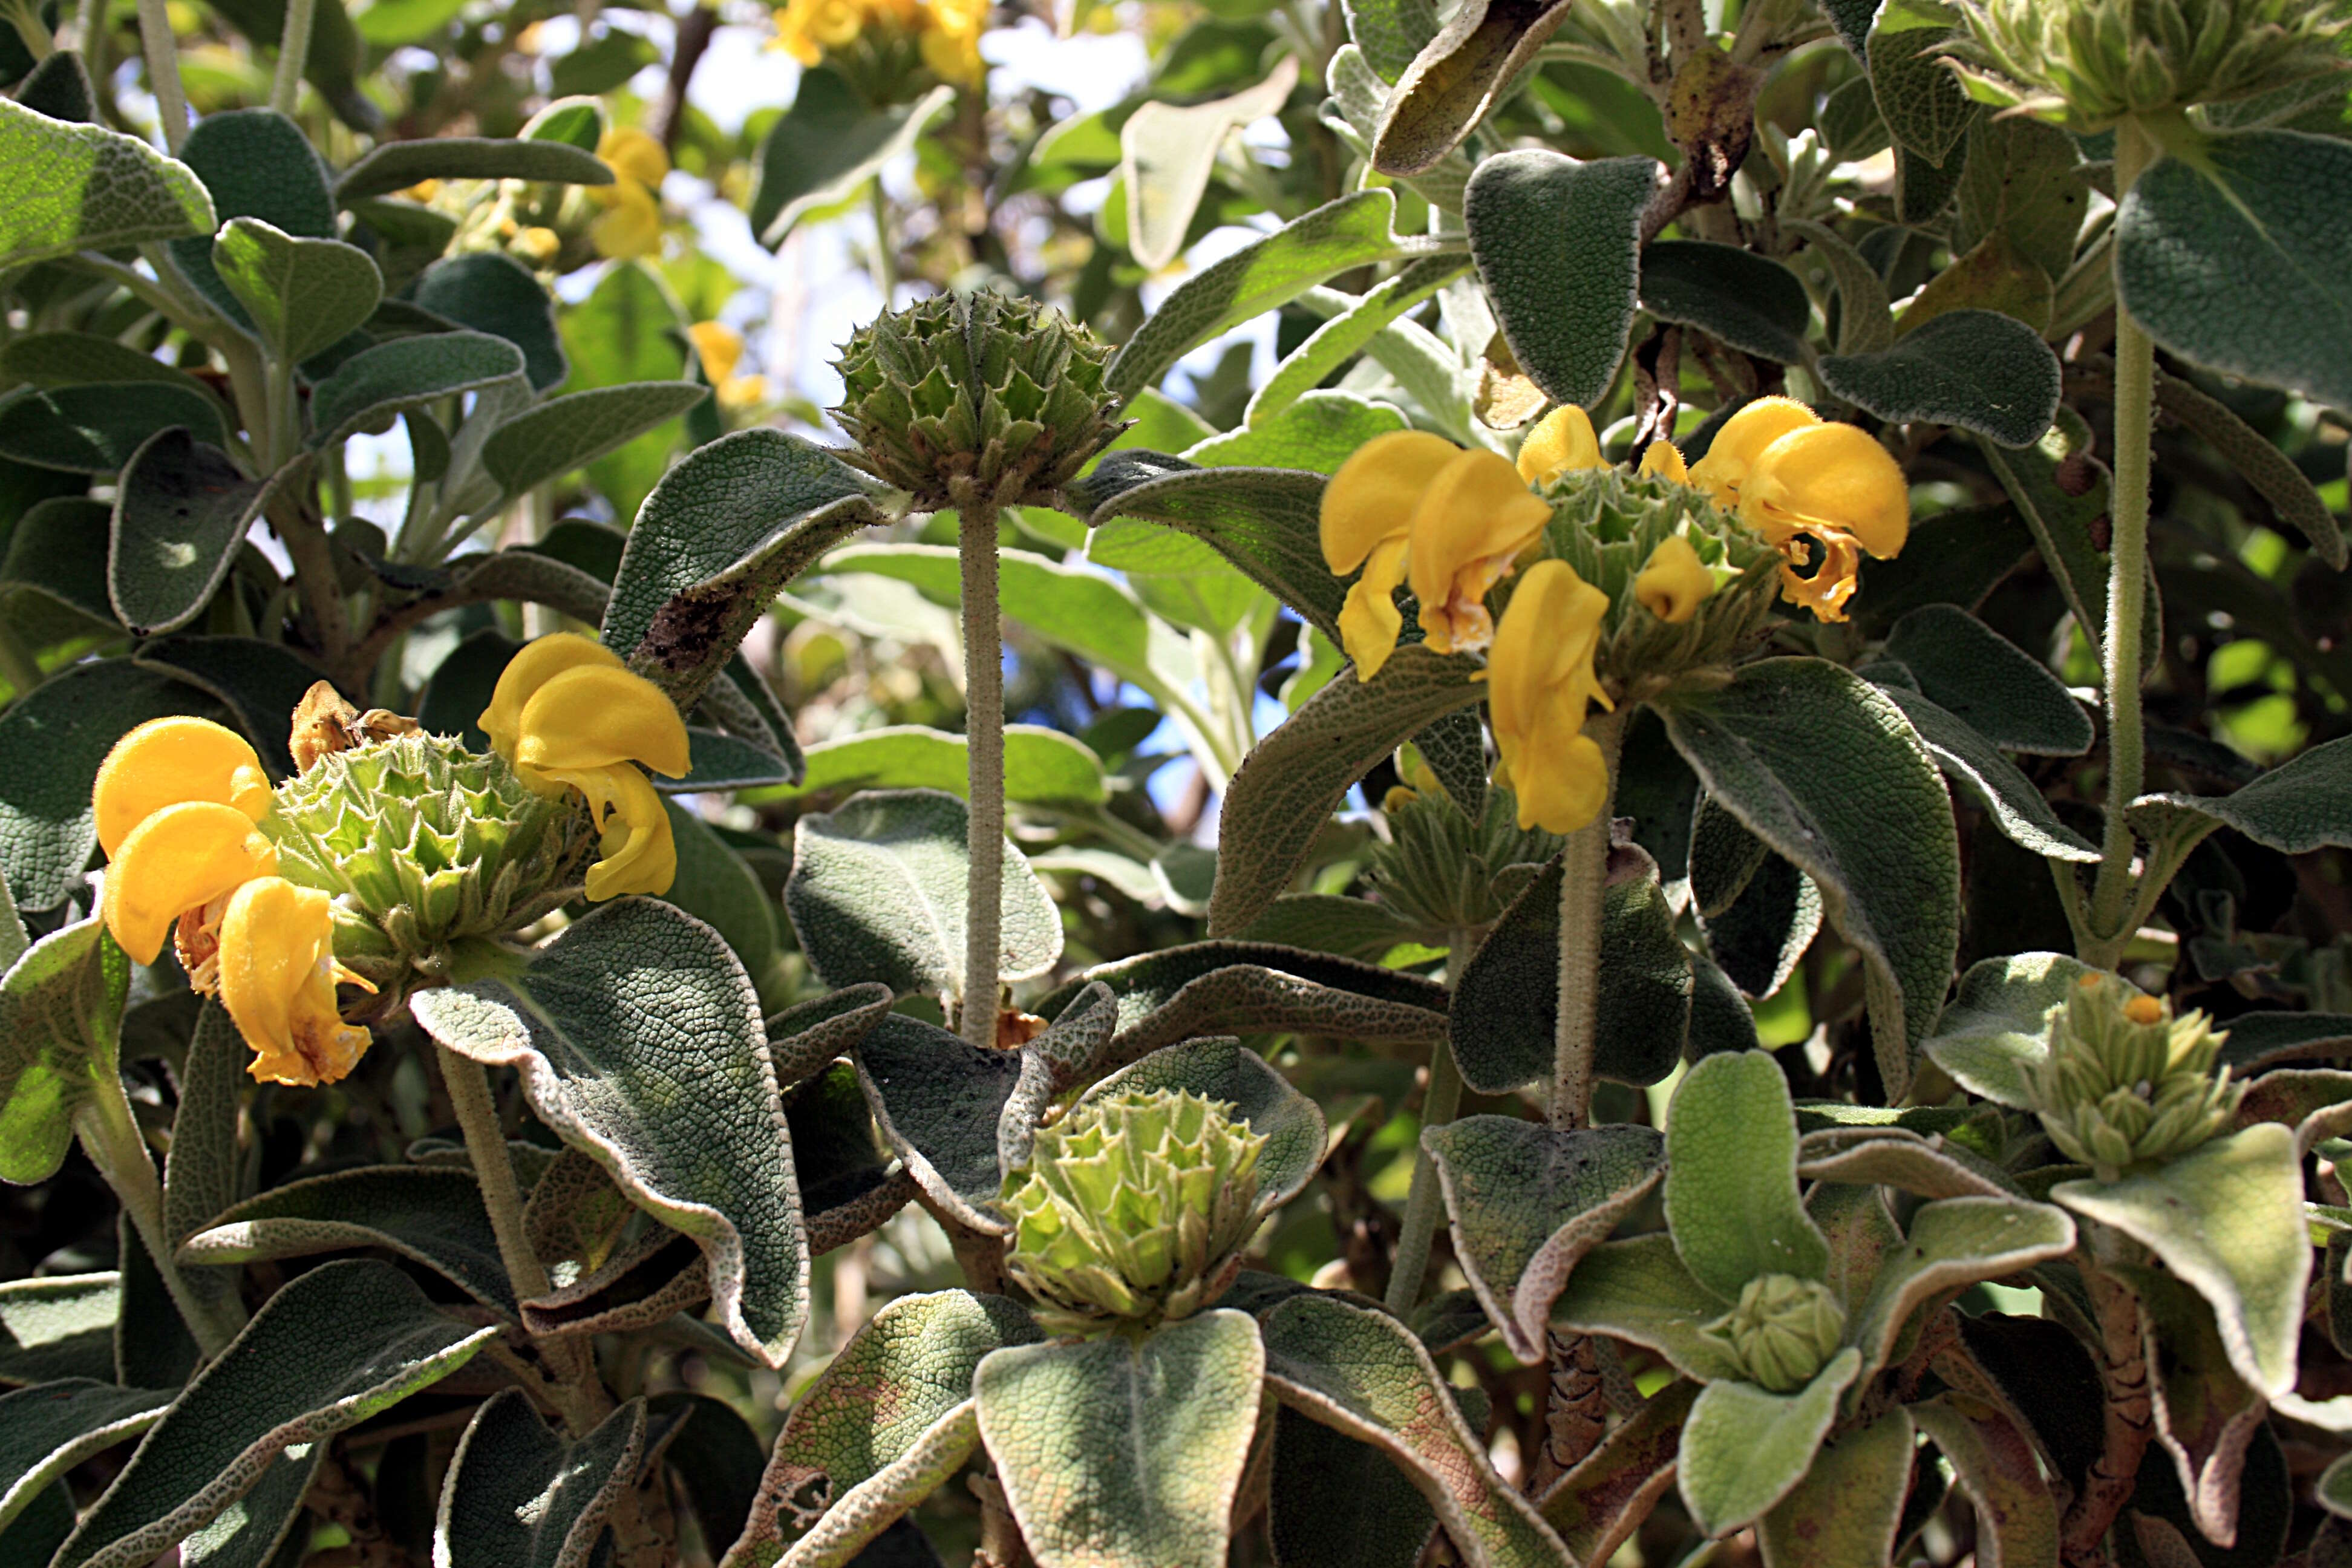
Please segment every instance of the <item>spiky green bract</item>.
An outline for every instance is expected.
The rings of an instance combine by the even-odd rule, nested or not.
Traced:
[[[853,335],[837,364],[845,384],[843,404],[833,412],[861,448],[848,459],[911,496],[918,510],[983,504],[1051,504],[1087,461],[1125,428],[1103,384],[1111,347],[1046,304],[984,290],[970,296],[940,296],[882,316]]]
[[[1743,649],[1760,635],[1773,617],[1781,557],[1731,514],[1717,508],[1699,490],[1664,477],[1601,468],[1563,472],[1538,489],[1554,509],[1547,531],[1548,552],[1567,562],[1581,579],[1612,600],[1594,667],[1614,694],[1638,702],[1652,700],[1680,686],[1725,683]],[[1687,539],[1700,559],[1719,579],[1717,589],[1688,621],[1670,625],[1640,605],[1633,583],[1661,542],[1678,532]]]
[[[495,940],[542,918],[576,890],[575,871],[597,841],[590,818],[569,795],[545,799],[528,789],[501,757],[471,753],[455,739],[415,732],[329,754],[276,789],[275,809],[262,826],[278,847],[279,875],[334,895],[335,957],[378,987],[377,1006],[388,1011],[416,986],[446,981],[457,945],[469,940]]]
[[[1393,790],[1384,806],[1391,841],[1370,847],[1369,871],[1383,902],[1419,925],[1423,937],[1443,943],[1448,931],[1485,928],[1499,918],[1563,842],[1558,836],[1517,827],[1516,802],[1508,789],[1491,787],[1475,819],[1439,789]]]
[[[2230,1129],[2245,1089],[2215,1065],[2225,1035],[2214,1032],[2205,1012],[2172,1017],[2167,1005],[2114,975],[2092,974],[2077,986],[2053,1028],[2050,1053],[2028,1070],[2028,1087],[2046,1133],[2067,1159],[2091,1165],[2101,1181],[2116,1181],[2130,1166],[2178,1158]]]
[[[2101,129],[2126,116],[2173,116],[2192,105],[2244,98],[2343,68],[2336,38],[2346,25],[2339,7],[2300,0],[1962,0],[1968,36],[1949,50],[1972,96],[1986,102],[2023,110],[2084,132]]]
[[[1844,1324],[1844,1311],[1832,1291],[1820,1282],[1780,1274],[1764,1274],[1748,1280],[1732,1310],[1706,1325],[1704,1331],[1737,1359],[1750,1381],[1773,1393],[1791,1393],[1807,1385],[1840,1348]]]
[[[1240,1250],[1258,1223],[1256,1164],[1266,1140],[1231,1117],[1232,1105],[1182,1090],[1119,1093],[1079,1103],[1061,1122],[1039,1131],[1029,1167],[1007,1175],[1001,1203],[1016,1227],[1006,1269],[1034,1299],[1038,1321],[1053,1332],[1083,1334],[1118,1326],[1141,1331],[1208,1307],[1229,1288],[1240,1267]]]

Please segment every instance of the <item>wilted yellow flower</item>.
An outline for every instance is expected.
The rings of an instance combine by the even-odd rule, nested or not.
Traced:
[[[1822,422],[1803,405],[1786,399],[1763,399],[1745,406],[1727,421],[1707,455],[1691,472],[1691,479],[1722,506],[1735,507],[1741,521],[1787,558],[1781,571],[1783,598],[1809,608],[1823,622],[1843,621],[1845,605],[1856,588],[1861,552],[1885,560],[1898,553],[1907,540],[1908,492],[1900,467],[1877,441],[1857,426]]]
[[[603,858],[586,875],[587,896],[597,900],[627,892],[666,893],[675,874],[675,850],[667,814],[637,764],[675,778],[690,768],[688,737],[675,706],[657,686],[631,671],[613,651],[587,637],[559,632],[535,640],[511,660],[494,689],[492,703],[477,721],[525,784],[543,794],[575,788],[588,801],[603,838]]]
[[[1701,604],[1715,592],[1716,581],[1686,538],[1674,534],[1659,542],[1634,579],[1635,599],[1660,619],[1675,625],[1689,621]]]
[[[330,897],[271,875],[246,882],[229,900],[220,925],[219,992],[221,1001],[257,1057],[247,1070],[257,1079],[303,1087],[333,1082],[348,1075],[371,1043],[366,1028],[344,1023],[338,1010],[335,988],[338,981],[374,988],[334,960]]]
[[[1512,465],[1491,452],[1461,450],[1432,434],[1406,431],[1375,437],[1343,463],[1323,493],[1319,531],[1328,565],[1340,574],[1362,565],[1363,574],[1349,594],[1339,619],[1343,644],[1363,680],[1370,679],[1389,658],[1402,623],[1390,597],[1399,583],[1409,579],[1419,604],[1419,621],[1432,648],[1442,653],[1478,651],[1492,640],[1493,627],[1483,597],[1539,536],[1551,509],[1528,491]]]
[[[1566,404],[1544,417],[1526,437],[1517,453],[1516,468],[1528,486],[1539,486],[1567,472],[1596,468],[1606,466],[1596,435],[1584,408]]]
[[[1586,584],[1566,562],[1547,559],[1529,566],[1505,610],[1489,660],[1491,721],[1509,786],[1517,797],[1519,827],[1568,835],[1588,825],[1605,805],[1611,790],[1607,763],[1598,744],[1581,731],[1591,703],[1612,707],[1593,669],[1601,624],[1610,604],[1606,595]]]
[[[591,240],[600,255],[622,260],[652,254],[658,247],[662,229],[657,190],[669,170],[669,158],[659,142],[635,127],[616,126],[607,130],[598,143],[597,155],[614,169],[615,179],[611,185],[585,187],[591,199],[605,210],[591,225]]]

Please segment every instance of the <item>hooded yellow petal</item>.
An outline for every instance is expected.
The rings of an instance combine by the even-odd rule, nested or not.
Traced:
[[[248,1069],[256,1079],[305,1087],[332,1083],[348,1075],[371,1043],[367,1029],[343,1022],[337,1008],[331,900],[325,891],[298,887],[278,877],[264,877],[238,888],[221,921],[218,991],[223,1004],[256,1056]]]
[[[144,965],[155,962],[174,922],[184,912],[221,898],[250,879],[275,874],[276,848],[243,811],[213,801],[192,801],[168,805],[150,814],[124,837],[110,862],[101,894],[101,914],[115,940],[134,961]]]
[[[624,260],[649,256],[658,250],[661,236],[661,217],[657,201],[651,188],[628,180],[603,189],[612,192],[605,211],[590,225],[590,239],[596,253],[610,259]]]
[[[1608,595],[1583,582],[1571,565],[1553,558],[1531,565],[1513,593],[1497,630],[1489,659],[1490,710],[1497,740],[1507,750],[1532,737],[1539,712],[1552,703],[1572,705],[1580,727],[1587,701],[1597,699],[1606,704],[1593,668],[1601,621],[1608,608]]]
[[[612,766],[551,770],[549,776],[580,790],[587,799],[601,836],[601,858],[588,868],[584,890],[589,900],[598,901],[626,894],[667,894],[676,877],[677,858],[672,827],[662,799],[637,768],[625,763]]]
[[[1516,469],[1527,485],[1538,487],[1567,472],[1601,468],[1606,466],[1592,425],[1583,407],[1566,404],[1544,417],[1526,437],[1517,457]]]
[[[1493,639],[1493,622],[1483,602],[1487,592],[1514,568],[1517,557],[1539,538],[1551,515],[1551,506],[1528,491],[1515,467],[1496,454],[1482,450],[1461,453],[1432,479],[1414,511],[1409,539],[1408,581],[1419,603],[1419,622],[1433,649],[1441,653],[1481,650]]]
[[[1538,828],[1562,836],[1575,832],[1591,823],[1609,802],[1611,784],[1606,761],[1597,742],[1580,731],[1568,731],[1563,724],[1559,733],[1540,735],[1512,773],[1518,825],[1523,832]]]
[[[593,638],[571,633],[554,633],[537,638],[515,654],[496,683],[490,706],[475,721],[490,738],[494,750],[512,763],[515,759],[523,710],[532,696],[553,677],[569,669],[588,667],[625,669],[623,658]]]
[[[625,668],[593,665],[563,670],[542,684],[523,707],[514,759],[518,766],[551,773],[557,770],[603,767],[633,760],[669,777],[682,777],[690,769],[689,742],[683,721],[668,696],[650,681]]]
[[[1906,482],[1899,465],[1877,440],[1857,426],[1843,424],[1819,424],[1787,432],[1763,449],[1754,460],[1740,498],[1740,517],[1769,539],[1775,530],[1825,529],[1848,534],[1874,557],[1895,557],[1906,542],[1909,511]]]
[[[1661,541],[1633,581],[1636,599],[1660,619],[1675,625],[1688,621],[1716,588],[1716,582],[1686,538],[1675,534]]]
[[[123,735],[102,762],[93,790],[93,805],[100,845],[110,858],[142,820],[165,805],[205,800],[230,806],[256,824],[271,809],[271,788],[256,753],[241,735],[210,721],[186,715],[149,721]]]
[[[1343,462],[1324,489],[1320,508],[1320,540],[1327,563],[1334,574],[1344,575],[1362,564],[1381,541],[1406,533],[1420,497],[1436,474],[1462,453],[1460,448],[1434,435],[1415,430],[1383,434],[1365,443]]]
[[[609,129],[600,140],[596,152],[598,157],[614,168],[617,183],[630,180],[646,186],[657,186],[670,171],[670,161],[660,142],[636,127],[620,126]],[[587,187],[591,190],[609,193],[614,187]]]
[[[1392,595],[1404,577],[1407,542],[1402,536],[1381,542],[1366,563],[1363,574],[1348,592],[1339,619],[1343,648],[1355,665],[1360,683],[1372,680],[1391,655],[1403,624]]]
[[[1645,450],[1637,470],[1640,474],[1664,477],[1678,483],[1690,484],[1690,474],[1680,449],[1671,442],[1660,440],[1652,443]]]
[[[1738,503],[1751,465],[1765,448],[1790,431],[1822,423],[1807,405],[1781,396],[1757,398],[1738,409],[1718,429],[1706,456],[1689,469],[1689,482],[1706,492],[1717,505],[1728,508]]]

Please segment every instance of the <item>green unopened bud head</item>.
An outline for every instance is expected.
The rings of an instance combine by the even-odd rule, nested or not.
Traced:
[[[1835,1296],[1822,1283],[1781,1274],[1767,1274],[1748,1280],[1732,1310],[1706,1326],[1705,1332],[1737,1360],[1750,1381],[1773,1393],[1791,1393],[1807,1385],[1841,1347],[1845,1315]]]
[[[1232,1116],[1232,1105],[1181,1090],[1118,1093],[1081,1103],[1058,1123],[1039,1130],[1028,1168],[1008,1174],[1000,1204],[1015,1226],[1007,1270],[1035,1300],[1038,1321],[1053,1332],[1081,1333],[1123,1325],[1144,1329],[1207,1307],[1228,1289],[1240,1268],[1240,1251],[1260,1219],[1256,1165],[1265,1140]]]
[[[262,826],[277,846],[280,876],[333,895],[336,959],[374,985],[386,1010],[416,986],[446,981],[457,946],[470,940],[494,941],[540,920],[577,890],[577,871],[598,840],[591,819],[572,796],[541,797],[524,785],[501,757],[472,753],[454,738],[415,732],[328,753],[275,788],[275,810]]]
[[[837,365],[845,384],[843,404],[833,411],[860,447],[849,459],[910,495],[918,508],[1053,501],[1084,465],[1125,427],[1103,381],[1112,350],[1088,330],[1038,301],[984,291],[964,297],[940,296],[882,316],[853,335]]]
[[[2166,116],[2199,104],[2246,98],[2344,68],[2335,42],[2345,23],[2337,7],[2307,0],[1962,0],[1967,37],[1950,49],[1972,96],[2000,107],[2020,109],[2085,132],[2128,116]]]
[[[2102,1180],[2115,1180],[2130,1166],[2176,1158],[2229,1130],[2244,1090],[2216,1063],[2224,1035],[2214,1032],[2203,1011],[2175,1018],[2166,1004],[2111,974],[2084,975],[2053,1024],[2049,1055],[2028,1071],[2028,1089],[2046,1132],[2065,1158],[2091,1166]]]
[[[1489,788],[1478,816],[1473,817],[1445,793],[1424,766],[1415,770],[1416,787],[1392,789],[1383,805],[1390,839],[1370,850],[1370,874],[1383,902],[1420,927],[1423,937],[1442,942],[1449,931],[1480,929],[1495,921],[1562,844],[1559,837],[1538,829],[1522,830],[1517,826],[1516,802],[1507,788]]]

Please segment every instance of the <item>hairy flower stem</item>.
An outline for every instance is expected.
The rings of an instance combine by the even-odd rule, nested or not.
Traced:
[[[2102,856],[2091,904],[2092,936],[2080,953],[2086,963],[2113,968],[2132,933],[2124,928],[2135,889],[2131,868],[2137,846],[2129,821],[2129,806],[2142,788],[2144,771],[2141,663],[2147,563],[2151,433],[2154,413],[2153,342],[2119,300],[2116,320],[2114,416],[2115,447],[2111,510],[2113,530],[2104,672],[2107,704],[2108,786]],[[2126,117],[2116,127],[2116,192],[2120,201],[2157,154],[2153,140],[2137,120]]]
[[[234,1337],[241,1323],[230,1321],[193,1291],[176,1262],[175,1249],[163,1217],[161,1187],[149,1150],[140,1132],[119,1075],[111,1072],[97,1073],[93,1097],[77,1119],[77,1131],[86,1153],[115,1193],[175,1307],[208,1360],[218,1355]]]
[[[137,13],[150,89],[155,98],[161,128],[167,151],[177,157],[189,132],[188,108],[181,80],[175,40],[164,0],[137,0]]]
[[[1555,1030],[1555,1067],[1549,1103],[1549,1123],[1556,1131],[1572,1131],[1587,1124],[1592,1087],[1591,1068],[1597,1021],[1598,977],[1601,942],[1602,900],[1606,885],[1615,777],[1624,717],[1622,713],[1596,715],[1583,731],[1601,748],[1610,779],[1610,793],[1592,820],[1569,837],[1564,850],[1559,942],[1558,1005]]]
[[[1417,1149],[1416,1163],[1391,1267],[1385,1304],[1397,1317],[1405,1318],[1419,1300],[1442,1207],[1434,1162],[1425,1146]],[[1421,1121],[1422,1132],[1451,1123],[1458,1112],[1464,1084],[1448,1043],[1441,1038],[1433,1048]],[[1461,973],[1474,949],[1470,931],[1458,928],[1449,932],[1446,980],[1449,990],[1458,986]]]
[[[316,11],[316,0],[287,0],[287,10],[269,100],[269,108],[280,114],[290,116],[295,108],[310,47]]]
[[[960,1022],[962,1037],[976,1047],[993,1048],[996,1037],[1004,822],[1003,706],[997,551],[999,513],[993,499],[965,497],[959,507],[962,626],[966,682],[969,804],[968,839],[969,869],[963,999]]]

